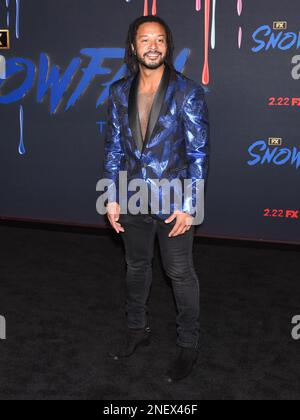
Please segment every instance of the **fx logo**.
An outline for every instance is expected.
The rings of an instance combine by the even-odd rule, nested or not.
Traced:
[[[9,30],[4,30],[0,29],[0,50],[3,49],[9,49],[10,47],[10,43]]]
[[[288,25],[286,21],[277,21],[273,22],[273,30],[286,30]]]
[[[283,142],[282,138],[269,138],[268,141],[269,146],[282,146]]]
[[[5,340],[6,338],[6,322],[5,317],[4,317],[0,315],[0,340]]]
[[[287,210],[286,213],[286,218],[297,219],[299,219],[299,211],[291,210]]]

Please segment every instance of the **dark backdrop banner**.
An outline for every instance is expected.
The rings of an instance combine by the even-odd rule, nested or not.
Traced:
[[[107,225],[107,218],[96,213],[97,182],[102,176],[103,150],[108,89],[110,84],[124,75],[124,45],[129,23],[144,13],[157,14],[168,22],[174,34],[176,69],[205,86],[210,117],[211,151],[209,177],[206,192],[206,209],[205,222],[197,228],[196,235],[300,243],[299,200],[300,147],[299,143],[300,113],[300,4],[298,0],[156,0],[0,0],[0,137],[1,174],[0,217],[6,219],[35,220],[100,227]]]

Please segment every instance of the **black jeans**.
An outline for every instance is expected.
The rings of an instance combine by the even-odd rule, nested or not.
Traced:
[[[127,265],[126,284],[126,302],[127,322],[128,328],[144,328],[147,324],[147,302],[152,281],[152,265],[155,237],[157,232],[164,271],[171,280],[177,308],[177,345],[184,347],[197,347],[199,338],[199,281],[194,268],[192,251],[193,245],[194,225],[183,234],[173,237],[167,237],[177,220],[167,224],[162,220],[150,214],[120,214],[119,221],[126,231],[118,233],[123,239],[125,250],[125,257]]]

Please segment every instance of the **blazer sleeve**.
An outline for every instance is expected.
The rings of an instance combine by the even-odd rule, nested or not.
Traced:
[[[204,185],[208,170],[209,142],[209,133],[210,129],[209,122],[209,115],[203,87],[200,85],[193,89],[187,96],[184,101],[182,110],[183,114],[184,133],[186,149],[186,156],[188,163],[188,184],[191,189],[191,193],[184,197],[183,211],[188,213],[195,218],[196,211],[192,211],[192,206],[197,209],[198,203],[196,201],[196,194],[204,201]]]
[[[107,106],[106,131],[104,149],[103,178],[109,179],[109,184],[107,192],[108,194],[108,202],[118,202],[119,192],[119,178],[120,164],[124,154],[121,145],[121,136],[120,121],[112,86],[110,86],[109,91],[108,104]]]

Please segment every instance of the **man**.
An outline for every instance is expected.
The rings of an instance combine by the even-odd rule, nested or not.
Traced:
[[[173,43],[171,31],[165,22],[158,17],[150,16],[137,18],[130,26],[128,34],[125,58],[129,75],[113,83],[110,88],[104,162],[104,177],[112,181],[107,207],[109,222],[116,232],[121,234],[124,244],[127,267],[126,284],[126,297],[127,329],[124,343],[109,352],[110,357],[117,359],[131,356],[139,346],[148,344],[151,332],[147,320],[147,304],[152,278],[152,265],[154,241],[157,233],[164,267],[167,275],[171,278],[178,312],[177,319],[177,355],[166,371],[165,377],[169,382],[181,379],[190,374],[198,356],[199,344],[199,281],[193,265],[192,252],[196,213],[192,205],[195,200],[195,192],[189,197],[184,199],[183,208],[178,208],[174,200],[170,203],[170,212],[152,212],[151,198],[148,202],[148,213],[122,213],[120,203],[124,197],[119,196],[119,179],[120,171],[127,171],[128,179],[143,179],[149,187],[154,179],[190,179],[194,188],[196,181],[204,181],[207,175],[208,163],[208,145],[209,131],[208,112],[205,100],[203,87],[175,70],[173,64]]]

